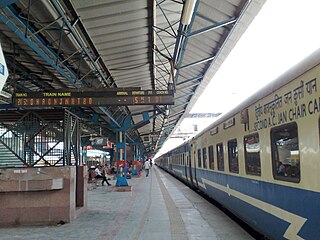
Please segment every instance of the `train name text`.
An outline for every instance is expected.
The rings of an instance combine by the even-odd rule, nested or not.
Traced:
[[[300,81],[300,85],[291,91],[287,92],[283,96],[279,96],[275,93],[274,100],[263,105],[259,104],[255,106],[255,116],[257,121],[261,116],[269,114],[272,115],[270,116],[274,115],[276,110],[283,107],[283,106],[288,105],[293,103],[297,106],[300,100],[304,98],[305,94],[305,90],[308,95],[312,95],[315,92],[317,92],[317,79],[315,78],[305,83],[305,85],[303,81]]]
[[[318,99],[314,99],[309,101],[307,104],[303,103],[302,104],[289,109],[290,110],[285,110],[273,115],[257,121],[254,124],[254,130],[260,130],[266,128],[273,127],[279,125],[305,117],[309,115],[312,115],[320,112],[320,96]]]
[[[59,98],[21,98],[17,99],[17,106],[57,106],[76,105],[92,105],[93,103],[93,99],[91,98],[71,98],[61,97]]]
[[[305,96],[311,96],[317,92],[317,79],[315,78],[304,83],[301,79],[298,86],[282,95],[275,94],[273,100],[265,104],[261,105],[260,103],[255,106],[255,118],[254,129],[258,130],[266,128],[273,127],[277,125],[283,124],[289,121],[293,121],[308,115],[312,115],[320,111],[320,98],[311,100],[304,101]],[[286,108],[285,110],[280,110]]]

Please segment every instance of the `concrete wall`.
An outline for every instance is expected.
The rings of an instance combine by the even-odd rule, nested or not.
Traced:
[[[31,168],[14,168],[0,169],[0,226],[29,225],[49,225],[56,224],[60,221],[69,222],[77,216],[77,212],[83,212],[87,205],[87,185],[87,174],[86,167],[79,167],[83,172],[82,177],[86,178],[80,183],[86,185],[79,188],[83,193],[82,206],[76,207],[76,166],[68,166],[66,167],[53,167]]]

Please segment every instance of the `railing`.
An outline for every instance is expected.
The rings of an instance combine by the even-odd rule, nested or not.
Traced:
[[[48,166],[80,165],[82,161],[80,157],[80,119],[66,110],[63,114],[48,112],[26,111],[19,115],[9,112],[2,113],[0,116],[0,167],[20,167],[25,166],[29,167]]]
[[[25,164],[23,160],[24,156],[23,135],[9,128],[3,124],[1,124],[0,127],[0,167],[13,167],[22,166]]]

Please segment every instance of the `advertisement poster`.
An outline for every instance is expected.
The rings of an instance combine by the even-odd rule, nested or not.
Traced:
[[[0,43],[0,92],[1,92],[6,81],[8,77],[8,71],[4,56],[1,45]]]

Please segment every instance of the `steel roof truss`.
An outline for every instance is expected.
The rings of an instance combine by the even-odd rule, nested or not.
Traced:
[[[194,92],[192,92],[178,97],[175,97],[174,100],[179,100],[180,102],[182,98],[186,98],[186,97],[194,95]]]
[[[200,64],[213,60],[215,57],[216,56],[211,56],[213,57],[206,58],[192,63],[179,67],[179,69],[182,69],[192,67],[197,65]]]
[[[161,90],[161,86],[163,86],[165,90],[166,89],[167,89],[168,86],[166,85],[161,81],[157,78],[154,80],[156,80],[156,84],[157,82]],[[167,83],[167,82],[166,81],[166,83]]]
[[[170,22],[161,6],[161,4],[164,2],[159,3],[158,0],[156,1],[157,3],[156,7],[157,6],[159,8],[166,20],[173,33],[174,36],[178,36],[177,35],[175,31]]]
[[[200,82],[203,78],[204,76],[205,75],[200,75],[198,76],[197,76],[193,78],[192,78],[179,82],[176,83],[176,86],[191,82],[196,80]]]
[[[85,44],[81,39],[78,34],[75,30],[74,27],[74,23],[71,23],[68,19],[68,18],[64,13],[60,6],[57,2],[56,0],[50,0],[55,9],[63,18],[64,22],[72,34],[72,35],[76,41],[85,53],[86,55],[89,59],[104,82],[107,86],[109,85],[104,75],[105,75],[101,70],[101,69],[97,64],[96,60],[93,57],[89,52]]]
[[[187,38],[199,35],[207,32],[213,30],[235,23],[237,20],[237,18],[233,17],[229,19],[218,24],[216,24],[200,29],[189,33],[185,33],[185,35]]]
[[[76,82],[76,78],[75,73],[74,73],[63,64],[61,64],[64,69],[68,72],[68,74],[61,68],[55,64],[52,60],[52,58],[56,59],[56,55],[45,46],[44,45],[41,40],[39,40],[36,36],[32,34],[31,30],[27,29],[27,31],[31,33],[30,34],[29,36],[33,36],[33,38],[36,42],[32,42],[30,38],[26,38],[24,33],[10,20],[4,15],[0,13],[0,18],[12,31],[16,33],[18,37],[22,40],[29,46],[41,57],[62,76],[68,80],[72,84]],[[26,29],[26,25],[8,8],[6,8],[6,9],[12,17],[20,23]]]

